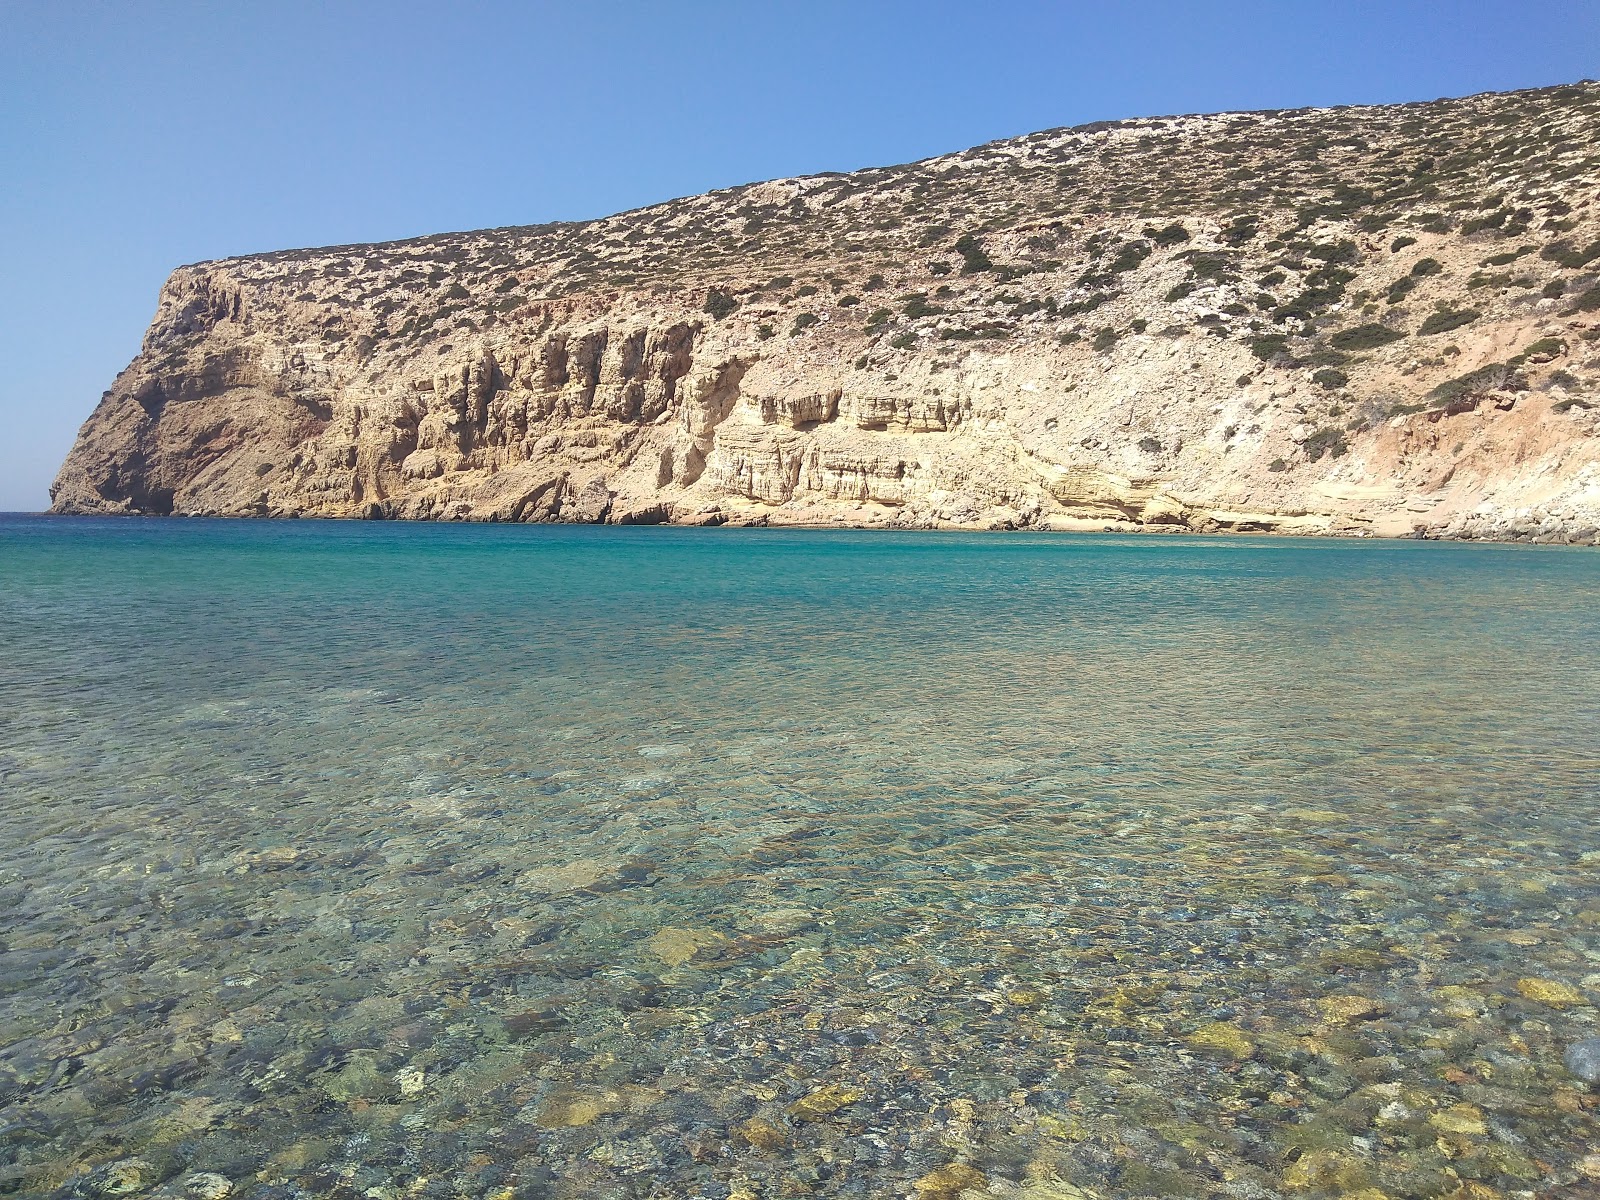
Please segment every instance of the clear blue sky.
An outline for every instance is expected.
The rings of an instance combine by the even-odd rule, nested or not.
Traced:
[[[81,421],[137,349],[163,277],[179,263],[278,248],[389,239],[432,232],[595,216],[761,178],[907,161],[1037,129],[1135,115],[1421,99],[1549,84],[1600,75],[1600,0],[1325,0],[900,3],[763,0],[736,2],[384,3],[90,3],[83,0],[0,0],[0,510],[36,510]]]

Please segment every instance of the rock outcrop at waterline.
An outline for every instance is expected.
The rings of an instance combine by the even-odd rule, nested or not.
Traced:
[[[597,220],[252,256],[179,268],[166,284],[142,350],[87,420],[52,489],[54,511],[521,521],[752,523],[925,528],[1137,528],[1596,540],[1600,499],[1600,84],[1583,84],[1414,105],[1142,119],[1034,134],[907,166],[752,184]]]

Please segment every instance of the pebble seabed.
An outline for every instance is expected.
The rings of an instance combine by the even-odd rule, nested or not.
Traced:
[[[0,1192],[26,1196],[640,1198],[894,1197],[1077,1200],[1081,1197],[1593,1198],[1600,1193],[1595,1047],[1600,980],[1600,604],[1600,563],[1590,551],[1435,545],[681,531],[477,530],[0,522],[0,678],[10,699],[0,729]]]

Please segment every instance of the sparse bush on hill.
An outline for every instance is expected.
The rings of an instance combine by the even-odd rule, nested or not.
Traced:
[[[1335,427],[1323,427],[1311,434],[1301,446],[1309,462],[1317,462],[1325,455],[1335,458],[1341,457],[1350,450],[1344,431]]]
[[[1441,309],[1425,319],[1418,332],[1422,336],[1430,336],[1458,329],[1477,320],[1482,314],[1477,310],[1469,309],[1463,310]]]
[[[738,308],[738,301],[724,290],[717,288],[713,288],[708,291],[703,310],[717,320],[721,320],[725,318]]]
[[[1151,244],[1144,241],[1125,242],[1120,248],[1117,255],[1107,267],[1108,272],[1114,275],[1125,273],[1140,267],[1153,251]]]
[[[993,264],[978,241],[970,234],[965,234],[954,244],[954,249],[963,259],[962,275],[969,275],[993,270]]]
[[[1399,332],[1377,324],[1366,324],[1337,332],[1329,340],[1331,345],[1337,350],[1358,352],[1378,348],[1403,339],[1405,335]]]
[[[1567,269],[1577,270],[1600,258],[1600,239],[1579,250],[1565,242],[1555,242],[1543,248],[1540,252],[1540,258],[1554,262]]]
[[[1533,246],[1523,246],[1512,250],[1488,256],[1480,262],[1482,266],[1503,266],[1515,261],[1532,251]]]
[[[1359,249],[1354,241],[1347,240],[1331,243],[1312,245],[1304,251],[1307,256],[1331,264],[1346,264],[1355,262],[1360,258]]]
[[[1189,258],[1190,267],[1196,279],[1210,281],[1220,281],[1227,277],[1230,272],[1230,256],[1218,253],[1197,253]]]
[[[1219,234],[1219,239],[1229,246],[1238,247],[1254,239],[1259,234],[1259,219],[1253,215],[1236,216]]]
[[[1263,361],[1271,361],[1287,352],[1288,337],[1284,335],[1259,335],[1250,339],[1248,344],[1252,354]]]
[[[1567,342],[1559,337],[1548,336],[1539,339],[1529,345],[1518,355],[1509,361],[1511,365],[1517,366],[1526,361],[1549,362],[1567,351]]]

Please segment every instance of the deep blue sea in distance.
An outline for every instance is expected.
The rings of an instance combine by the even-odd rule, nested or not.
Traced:
[[[805,1196],[1110,1200],[1139,1197],[1579,1198],[1600,1190],[1595,1104],[1569,1053],[1600,1026],[1600,553],[1590,549],[1403,541],[0,517],[0,1196],[772,1199]]]

